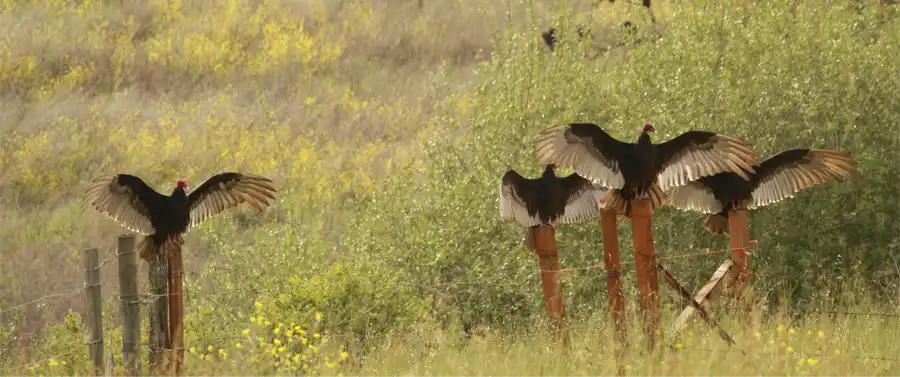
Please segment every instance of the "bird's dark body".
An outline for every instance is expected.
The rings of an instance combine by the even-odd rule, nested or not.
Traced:
[[[157,230],[152,236],[154,243],[158,246],[162,245],[165,241],[171,237],[176,237],[186,232],[190,219],[190,211],[188,197],[184,189],[179,187],[173,190],[172,194],[164,199],[160,204],[160,208],[156,210],[151,209],[155,215],[151,222]]]
[[[563,215],[566,205],[568,192],[562,181],[554,173],[553,168],[547,167],[542,174],[541,178],[532,183],[536,186],[534,192],[539,194],[534,197],[532,201],[526,202],[526,208],[531,216],[539,215],[541,222],[545,224],[550,224]],[[534,204],[529,206],[529,202]]]
[[[621,190],[623,198],[630,201],[632,199],[646,194],[650,188],[656,181],[658,171],[661,165],[658,160],[658,151],[652,145],[649,134],[643,132],[639,137],[637,143],[633,145],[631,156],[632,163],[623,164],[622,171],[623,176],[627,185]],[[629,183],[635,186],[630,187]]]
[[[730,209],[740,208],[742,201],[752,200],[752,193],[756,188],[759,182],[757,175],[759,169],[754,165],[754,174],[750,176],[750,181],[746,180],[734,173],[728,172],[700,178],[698,181],[710,189],[713,195],[722,205],[724,209],[722,213],[726,213]]]
[[[652,185],[656,183],[657,175],[662,164],[659,160],[659,153],[652,143],[648,133],[642,132],[638,138],[637,142],[622,150],[624,157],[615,156],[613,151],[604,150],[603,152],[608,154],[606,158],[621,158],[620,170],[625,182],[622,188],[618,190],[620,195],[626,202],[626,214],[630,215],[630,202],[647,194]],[[588,136],[593,124],[572,124],[572,132],[578,136]],[[595,140],[596,145],[602,145],[604,140]]]

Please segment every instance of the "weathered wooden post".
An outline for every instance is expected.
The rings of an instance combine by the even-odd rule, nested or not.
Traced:
[[[640,304],[645,330],[650,346],[654,345],[656,341],[656,334],[660,317],[658,277],[655,257],[656,259],[653,237],[650,202],[649,198],[638,201],[632,201],[631,208],[632,214],[631,218],[632,222],[633,240],[635,251],[635,268],[640,297]]]
[[[734,262],[733,268],[735,276],[733,288],[735,295],[742,296],[745,289],[752,281],[751,258],[749,251],[750,241],[749,232],[748,211],[745,209],[732,209],[728,213],[730,245],[732,253],[732,259]]]
[[[158,374],[167,369],[167,351],[170,347],[168,320],[168,295],[167,284],[168,280],[167,263],[162,252],[154,252],[149,257],[149,276],[152,298],[149,317],[150,326],[149,341],[149,359],[151,374]]]
[[[101,293],[98,248],[91,248],[84,251],[85,292],[85,296],[90,313],[88,321],[89,333],[89,355],[92,361],[93,370],[94,376],[100,376],[103,372],[104,343],[102,329],[102,312]]]
[[[604,264],[607,274],[608,305],[608,309],[611,315],[615,331],[615,336],[619,347],[624,347],[627,337],[627,329],[624,316],[624,296],[621,283],[621,268],[616,211],[614,210],[603,210],[600,215],[601,219],[601,228],[603,240],[604,258]]]
[[[699,291],[694,297],[694,301],[701,305],[703,305],[717,296],[724,286],[728,285],[733,278],[734,274],[732,268],[733,264],[733,260],[727,260],[720,265],[711,278]],[[673,324],[672,330],[673,334],[679,332],[692,314],[697,311],[695,307],[688,305],[682,312]]]
[[[549,317],[552,329],[562,341],[564,345],[568,345],[568,334],[565,322],[565,303],[562,288],[560,266],[555,237],[555,229],[551,226],[539,226],[534,228],[535,234],[536,253],[539,259],[545,306]]]
[[[750,314],[752,313],[753,299],[753,293],[752,289],[748,289],[752,283],[752,278],[751,255],[749,248],[751,241],[749,235],[749,230],[748,211],[744,209],[733,210],[733,209],[729,211],[729,234],[732,257],[734,264],[733,268],[735,274],[732,292],[737,300],[736,303],[739,310],[740,318],[746,321],[750,321]]]
[[[134,247],[135,235],[126,234],[118,237],[117,244],[117,251],[119,275],[121,312],[123,319],[122,350],[122,358],[125,370],[126,376],[138,376],[138,352],[140,337],[140,310],[137,278],[138,272],[137,257]]]
[[[174,366],[176,376],[180,375],[184,357],[184,346],[183,341],[184,337],[183,324],[183,263],[181,247],[175,247],[169,254],[168,260],[169,266],[169,278],[168,282],[169,296],[169,332],[172,345]]]

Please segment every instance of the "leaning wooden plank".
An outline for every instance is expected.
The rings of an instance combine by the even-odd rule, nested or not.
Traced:
[[[713,275],[709,282],[703,286],[694,298],[697,303],[701,305],[714,298],[733,277],[731,272],[732,260],[727,260],[720,265]],[[675,321],[672,328],[672,333],[677,334],[683,328],[685,323],[696,310],[694,307],[690,305],[686,307]]]
[[[663,272],[665,279],[669,285],[673,287],[688,304],[697,311],[701,318],[708,324],[718,330],[720,338],[726,341],[731,347],[736,343],[723,328],[713,319],[709,315],[706,311],[697,301],[697,300],[691,297],[689,292],[660,264],[658,264],[658,269]]]

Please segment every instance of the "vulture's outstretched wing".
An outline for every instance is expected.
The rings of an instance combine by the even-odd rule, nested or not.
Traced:
[[[134,232],[145,235],[153,234],[156,230],[153,221],[155,211],[159,211],[165,202],[166,196],[155,191],[139,178],[135,176],[126,174],[115,174],[95,178],[85,192],[84,201],[96,210],[104,214],[120,225]]]
[[[594,183],[607,188],[618,189],[623,187],[625,181],[620,169],[621,159],[626,158],[628,150],[632,144],[619,141],[611,137],[597,125],[584,123],[569,124],[554,126],[541,132],[536,139],[538,163],[543,165],[554,164],[558,166],[571,168]]]
[[[535,190],[517,190],[517,187],[522,188],[531,185],[533,181],[525,178],[513,170],[508,170],[503,176],[500,185],[499,205],[501,218],[505,220],[513,219],[523,227],[527,227],[541,225],[540,219],[537,213],[533,216],[529,214],[526,205],[529,202],[536,202],[529,196],[534,194]]]
[[[721,201],[716,198],[712,189],[701,179],[680,186],[677,186],[666,192],[667,199],[664,204],[685,211],[693,211],[708,214],[719,213],[723,208]]]
[[[752,193],[753,200],[748,207],[755,208],[778,202],[791,197],[796,193],[812,186],[833,181],[843,177],[847,177],[856,170],[857,163],[851,159],[847,153],[828,150],[804,149],[793,149],[778,154],[761,163],[757,176],[758,184]]]
[[[270,185],[271,180],[262,176],[240,173],[229,172],[218,174],[208,179],[191,192],[188,197],[188,205],[190,209],[190,220],[188,229],[198,226],[204,221],[228,209],[245,202],[250,206],[261,211],[269,205],[267,199],[274,200],[275,189]]]
[[[660,188],[665,191],[703,177],[725,172],[733,172],[748,180],[750,179],[745,171],[750,173],[754,172],[752,166],[758,165],[755,155],[748,147],[746,142],[735,138],[706,131],[688,131],[675,138],[663,143],[657,144],[660,170],[659,177]]]
[[[560,179],[566,188],[567,198],[564,213],[556,220],[561,223],[571,223],[584,221],[597,217],[600,213],[605,204],[605,200],[610,190],[593,184],[592,182],[576,174],[572,174]]]

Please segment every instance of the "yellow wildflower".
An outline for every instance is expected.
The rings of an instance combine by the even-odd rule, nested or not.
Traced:
[[[257,322],[257,318],[255,316],[251,316],[250,319],[251,324],[255,324]]]
[[[790,346],[789,345],[786,349],[786,353],[793,353],[794,349]]]
[[[839,349],[835,349],[834,352],[835,355],[839,355],[841,352]]]
[[[681,343],[677,343],[675,346],[676,349],[682,349],[682,347],[683,347]]]
[[[50,367],[54,367],[58,365],[58,363],[56,359],[54,359],[50,358],[48,363]]]
[[[320,336],[320,334],[318,333],[314,333],[313,338],[314,338],[318,339]]]
[[[813,358],[809,358],[808,357],[807,362],[810,366],[814,366],[817,365],[818,361],[818,360]]]
[[[263,305],[261,302],[257,301],[256,300],[255,305],[256,309],[262,309]]]
[[[287,337],[291,337],[293,336],[293,332],[292,330],[288,330],[285,332],[285,336]]]
[[[776,332],[780,333],[781,332],[784,330],[783,326],[779,324],[776,329]]]
[[[285,346],[281,346],[277,348],[279,353],[284,353],[286,349]]]
[[[273,331],[273,332],[275,335],[279,335],[281,330],[280,331],[280,326],[279,328],[275,328]]]
[[[791,327],[788,331],[789,335],[793,335],[797,332],[792,328]]]
[[[279,338],[274,338],[273,343],[276,345],[281,345],[281,342]]]
[[[248,336],[250,332],[250,329],[245,329],[242,331],[242,335],[244,336]]]
[[[236,349],[240,349],[242,348],[242,344],[240,343],[236,343],[235,346]]]
[[[315,319],[318,320],[322,320],[323,318],[323,314],[321,312],[317,312],[315,315]]]
[[[818,334],[817,334],[819,338],[823,338],[825,335],[826,334],[822,331],[818,331]]]
[[[345,351],[344,351],[340,353],[341,359],[347,359],[349,357],[349,353]]]
[[[212,352],[214,349],[215,348],[211,345],[208,345],[207,350],[207,351]]]
[[[189,353],[194,354],[196,354],[196,348],[192,346],[191,348],[190,346]]]

